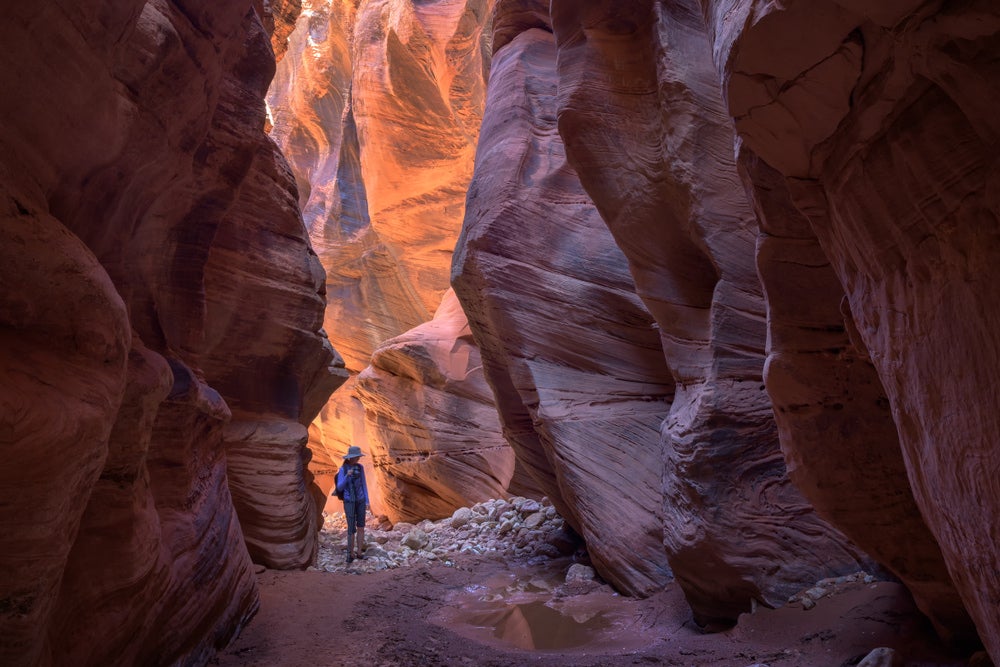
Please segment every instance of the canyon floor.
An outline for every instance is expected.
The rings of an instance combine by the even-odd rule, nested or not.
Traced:
[[[371,530],[370,558],[349,564],[344,561],[342,520],[328,520],[321,539],[319,571],[260,571],[261,609],[237,639],[211,663],[220,666],[338,666],[381,667],[437,665],[575,667],[636,665],[837,667],[858,664],[873,648],[893,647],[907,666],[967,666],[969,659],[950,654],[938,643],[902,585],[859,575],[827,581],[802,593],[799,600],[777,610],[759,608],[728,631],[705,635],[694,626],[680,588],[675,584],[643,601],[622,596],[598,581],[567,582],[566,573],[580,554],[552,556],[552,550],[531,548],[551,542],[541,538],[517,551],[475,553],[447,522],[421,524],[429,536],[450,540],[451,553],[410,552],[400,546],[399,532]],[[488,525],[488,508],[474,515]],[[400,561],[398,547],[410,556]],[[471,520],[462,530],[475,528]]]

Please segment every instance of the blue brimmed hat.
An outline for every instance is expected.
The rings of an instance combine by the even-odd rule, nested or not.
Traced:
[[[343,457],[345,460],[349,459],[358,458],[364,455],[363,454],[359,446],[350,446],[347,452]]]

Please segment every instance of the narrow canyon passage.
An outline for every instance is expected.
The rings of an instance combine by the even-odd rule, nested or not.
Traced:
[[[0,592],[0,666],[23,667],[134,665],[811,665],[976,665],[1000,661],[1000,398],[1000,11],[993,0],[905,0],[873,6],[853,0],[132,0],[41,0],[8,6],[0,20]],[[365,477],[366,554],[352,557],[335,479],[346,469]]]
[[[856,665],[872,654],[866,665],[881,665],[891,650],[908,665],[966,666],[969,662],[934,638],[930,622],[917,610],[904,587],[863,573],[822,581],[798,594],[781,610],[758,609],[741,617],[736,627],[721,633],[705,634],[694,623],[680,587],[675,584],[644,600],[622,596],[595,577],[578,542],[569,538],[548,504],[514,498],[513,504],[492,500],[442,520],[373,531],[366,561],[344,563],[345,523],[342,513],[329,516],[323,532],[317,568],[306,572],[262,570],[258,574],[262,594],[261,610],[236,641],[211,662],[223,667],[279,665],[453,665],[579,667],[649,664],[745,667],[756,664],[796,666]],[[539,511],[549,514],[536,536],[519,547],[494,519],[513,510],[526,521]]]

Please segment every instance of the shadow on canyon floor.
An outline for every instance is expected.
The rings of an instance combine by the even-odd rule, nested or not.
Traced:
[[[855,665],[875,647],[894,647],[910,666],[958,666],[968,662],[941,649],[901,585],[857,579],[831,585],[809,610],[799,602],[778,610],[760,609],[726,633],[700,634],[692,625],[682,592],[675,584],[646,601],[617,596],[607,586],[592,586],[579,593],[550,585],[569,564],[569,560],[511,560],[492,555],[461,554],[448,561],[423,562],[411,567],[378,571],[261,571],[261,611],[237,639],[211,663],[220,666],[338,666],[379,667],[419,665],[505,667],[513,665],[568,667],[643,665],[710,665],[744,667],[751,665],[829,667]]]

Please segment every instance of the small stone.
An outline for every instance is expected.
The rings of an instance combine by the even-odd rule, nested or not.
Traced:
[[[426,533],[418,528],[415,528],[410,531],[402,541],[403,546],[407,547],[412,550],[417,551],[425,547],[428,543],[429,539]]]
[[[816,602],[812,598],[808,597],[804,597],[800,600],[803,610],[810,610],[816,606]]]
[[[818,600],[827,594],[827,589],[819,586],[810,589],[806,591],[804,595],[814,600]]]
[[[526,518],[524,522],[524,526],[529,529],[533,529],[536,528],[543,523],[545,517],[543,513],[539,511],[535,511],[537,512],[531,514]]]
[[[575,563],[568,569],[565,581],[568,583],[587,582],[595,580],[596,577],[596,573],[594,569],[590,567],[579,563]]]
[[[893,648],[881,647],[873,650],[858,664],[858,667],[902,667],[903,663],[902,658]]]
[[[456,510],[452,515],[450,524],[452,528],[458,529],[468,524],[473,515],[473,513],[471,509],[467,507],[463,507]]]
[[[540,511],[541,507],[537,501],[528,499],[518,509],[519,513],[523,516],[527,516]]]

